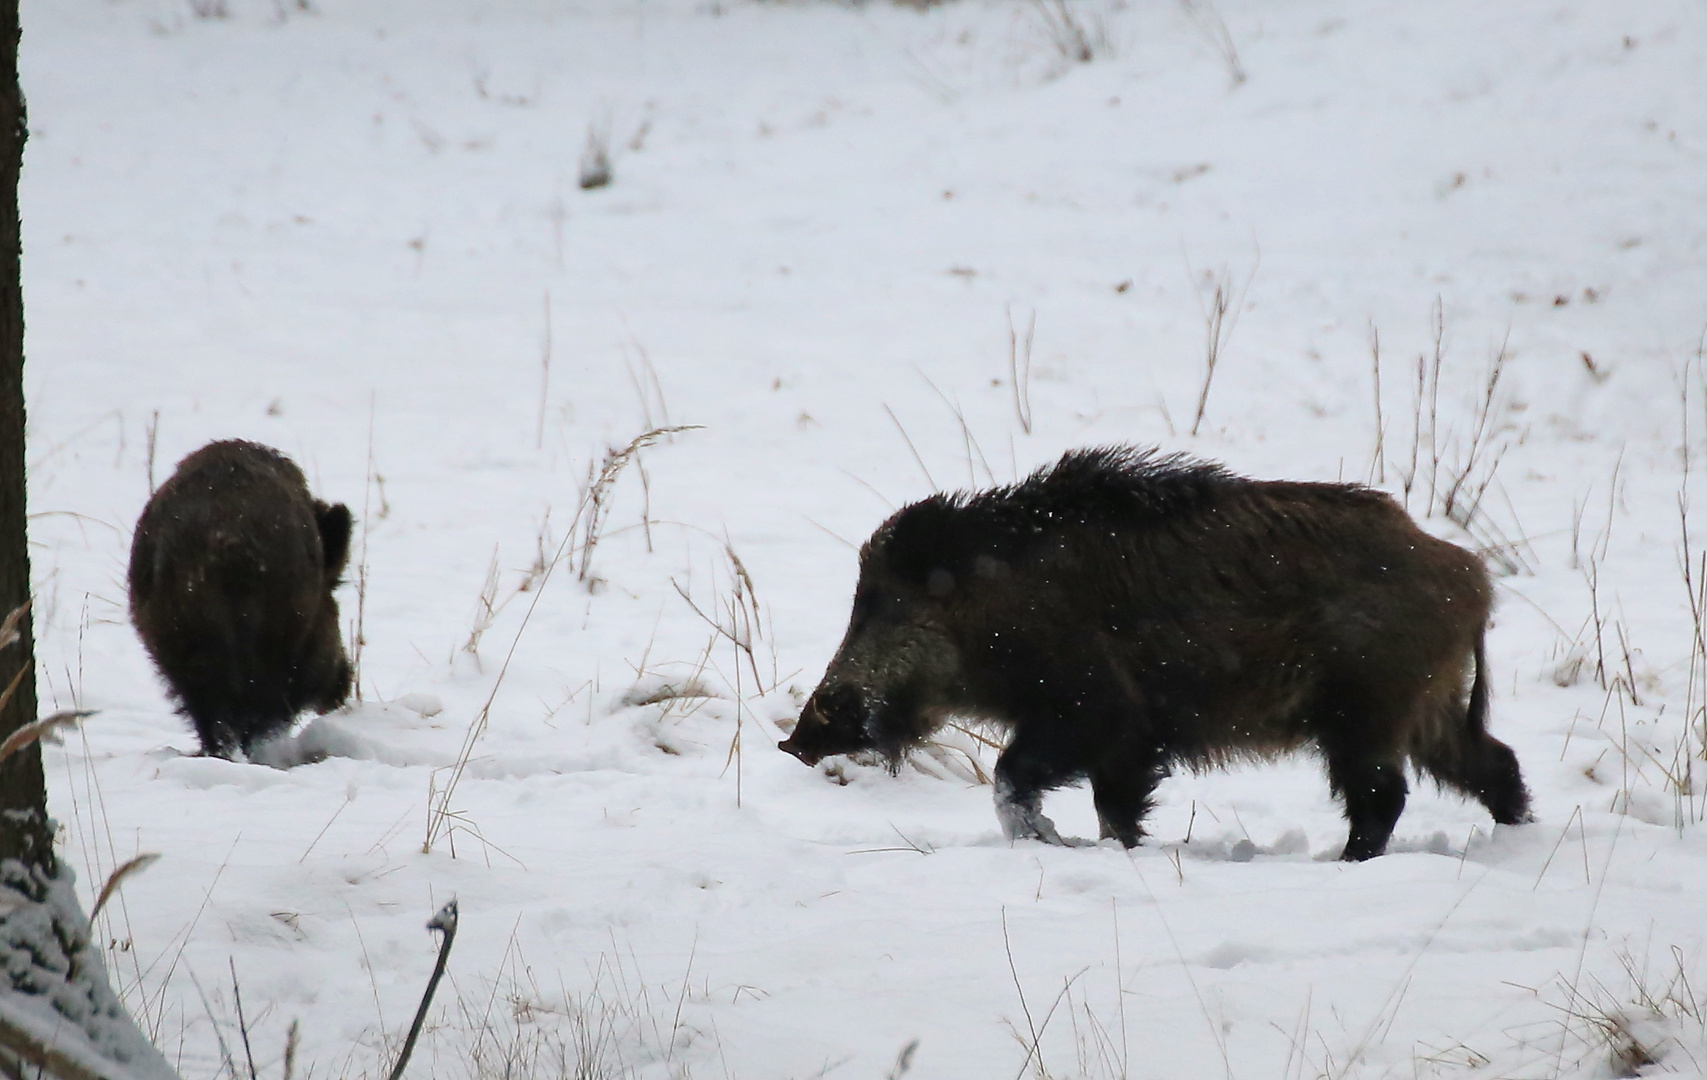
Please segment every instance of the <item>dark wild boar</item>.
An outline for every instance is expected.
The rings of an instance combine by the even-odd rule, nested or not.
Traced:
[[[346,506],[315,501],[298,466],[276,450],[243,440],[212,443],[186,457],[146,505],[134,535],[129,572],[131,615],[141,639],[181,707],[196,728],[204,753],[229,757],[286,730],[302,710],[328,711],[344,703],[351,685],[351,670],[340,639],[338,606],[332,596],[347,561],[352,521]]]
[[[1351,827],[1342,858],[1359,861],[1382,854],[1407,798],[1406,766],[1478,801],[1503,825],[1529,820],[1529,800],[1514,753],[1485,730],[1489,696],[1482,641],[1490,607],[1490,580],[1477,556],[1423,533],[1388,495],[1355,485],[1256,481],[1189,458],[1126,447],[1075,451],[1016,485],[978,493],[934,496],[899,510],[863,546],[851,620],[840,648],[782,748],[810,765],[831,754],[875,749],[895,765],[953,714],[984,721],[1012,733],[995,769],[995,807],[1007,837],[1063,842],[1040,808],[1046,791],[1088,776],[1103,836],[1134,847],[1156,786],[1176,764],[1196,770],[1308,748],[1320,754]]]

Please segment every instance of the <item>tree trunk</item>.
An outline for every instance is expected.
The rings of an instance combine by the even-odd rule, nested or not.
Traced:
[[[19,83],[17,63],[20,34],[18,0],[0,0],[0,615],[27,602],[31,585],[27,536],[23,370],[24,329],[21,278],[18,182],[27,129],[24,102]],[[39,748],[33,743],[0,762],[0,861],[16,859],[51,878],[55,869],[51,826],[46,814],[46,791]],[[22,671],[12,696],[0,712],[0,740],[38,717],[31,618],[18,620],[19,641],[0,651],[0,687]]]
[[[175,1072],[135,1025],[108,983],[102,952],[78,903],[70,871],[56,864],[39,743],[33,741],[0,761],[0,1078],[57,1077],[61,1080],[177,1080]],[[27,538],[20,215],[17,189],[27,128],[17,62],[20,37],[19,0],[0,0],[0,613],[15,611],[29,600],[31,583]],[[0,716],[0,740],[36,719],[37,705],[31,616],[17,619],[18,641],[0,648],[0,686],[13,685]]]

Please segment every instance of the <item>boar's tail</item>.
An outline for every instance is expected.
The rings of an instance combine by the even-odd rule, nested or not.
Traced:
[[[1475,673],[1469,697],[1466,715],[1466,724],[1472,736],[1484,735],[1487,730],[1487,719],[1489,700],[1489,693],[1485,652],[1484,635],[1479,635],[1474,650]]]

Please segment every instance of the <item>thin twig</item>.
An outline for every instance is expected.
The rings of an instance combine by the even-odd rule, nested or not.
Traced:
[[[215,1035],[226,1069],[234,1080],[239,1080],[236,1066],[222,1030],[212,1012],[208,998],[192,967],[189,972],[193,984],[197,990]]]
[[[234,958],[228,956],[228,963],[233,983],[234,1001],[249,1073],[250,1080],[259,1080],[254,1061],[247,1023],[244,1013],[241,999],[240,986],[235,969]]]
[[[458,920],[458,907],[456,899],[451,899],[436,913],[426,926],[429,931],[439,931],[443,935],[436,963],[399,1056],[387,1080],[400,1080],[410,1059],[423,1025],[435,991],[444,974],[456,932]]]

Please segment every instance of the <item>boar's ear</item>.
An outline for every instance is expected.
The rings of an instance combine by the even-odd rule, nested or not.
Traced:
[[[946,597],[954,590],[955,580],[953,573],[946,569],[939,567],[930,571],[926,579],[927,590],[931,596],[939,598]]]
[[[940,494],[906,507],[891,520],[884,554],[891,570],[904,581],[916,587],[928,587],[932,573],[947,568],[950,575],[964,560],[971,540],[963,518],[965,512]]]
[[[322,547],[324,564],[330,581],[334,582],[340,578],[348,560],[350,535],[352,530],[352,516],[344,504],[325,504],[316,500],[315,514]]]
[[[1022,559],[1029,542],[1014,523],[980,505],[937,495],[905,508],[892,519],[885,555],[891,568],[901,579],[936,596],[945,596],[954,584],[972,579],[982,566],[1014,563]]]
[[[128,578],[129,593],[134,608],[145,604],[153,588],[155,576],[156,545],[152,533],[146,526],[146,512],[143,521],[139,522],[134,535]]]

